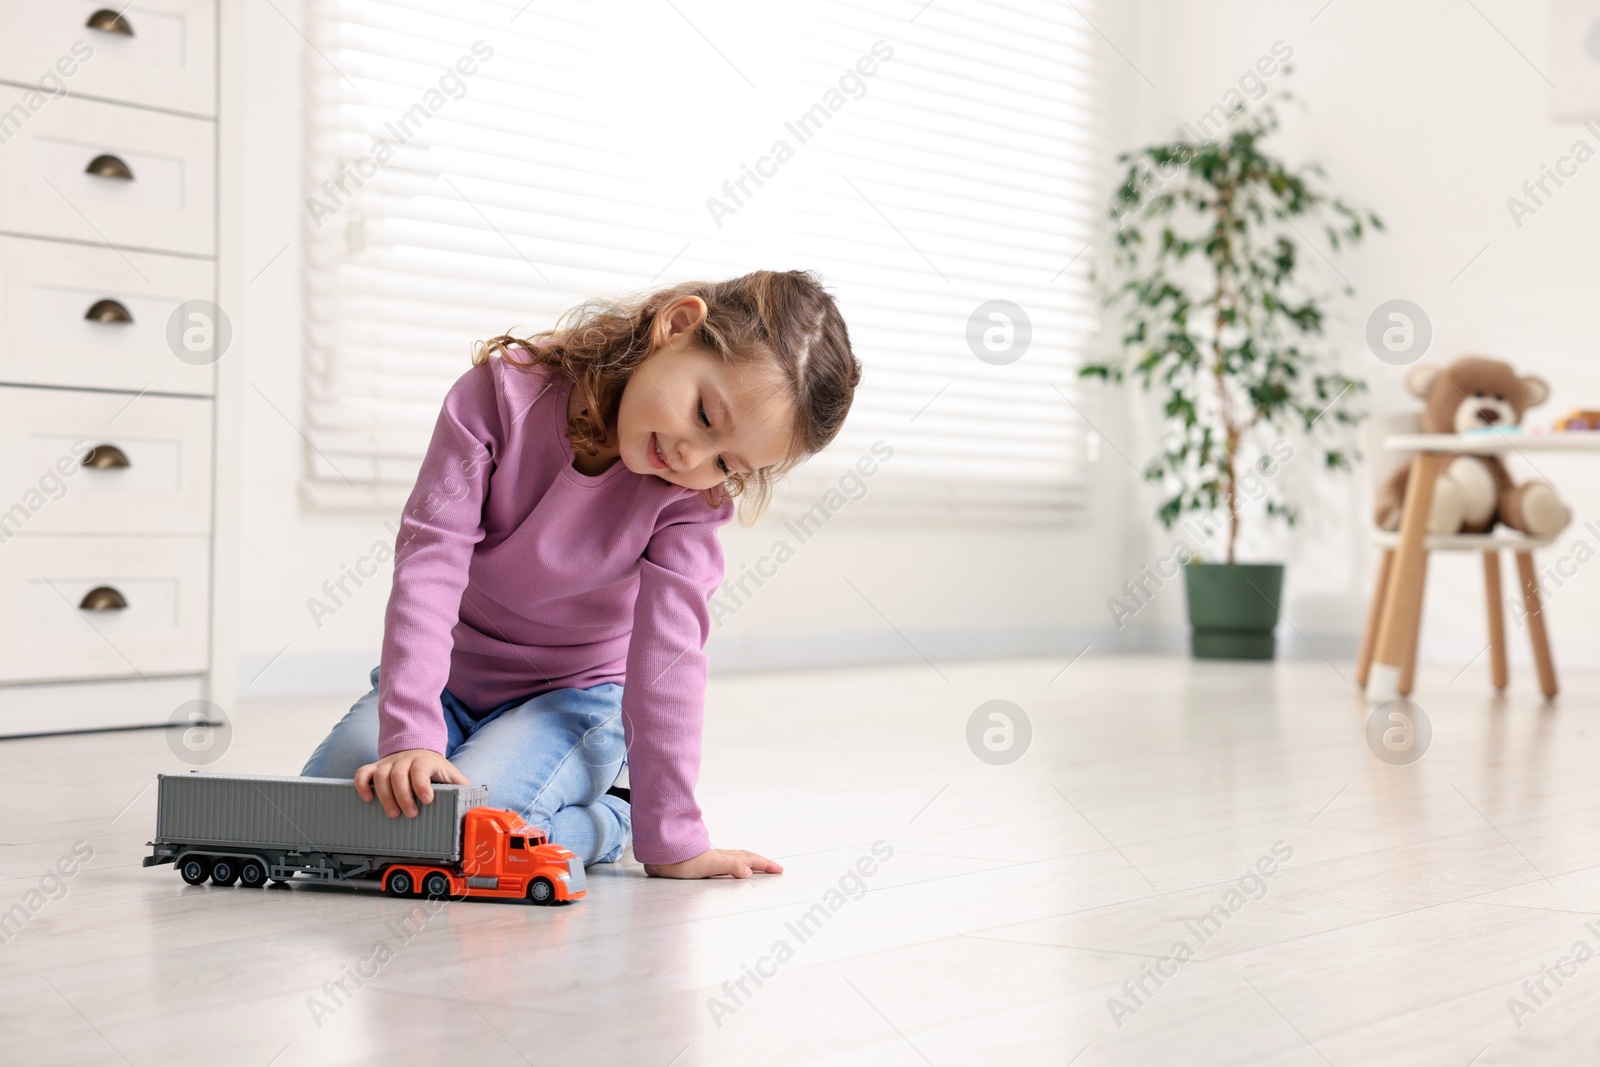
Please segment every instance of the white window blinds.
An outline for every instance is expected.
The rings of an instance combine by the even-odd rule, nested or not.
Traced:
[[[778,498],[803,509],[880,440],[893,452],[871,477],[860,510],[923,517],[1061,521],[1082,507],[1081,431],[1072,402],[1075,366],[1093,318],[1084,253],[1101,212],[1092,162],[1092,7],[940,0],[861,6],[825,0],[756,4],[691,0],[582,0],[556,5],[507,0],[308,0],[307,302],[307,502],[327,507],[399,507],[410,488],[445,391],[469,366],[471,342],[510,330],[536,332],[578,300],[760,269],[817,269],[840,301],[865,373],[852,414],[836,444],[793,476]]]

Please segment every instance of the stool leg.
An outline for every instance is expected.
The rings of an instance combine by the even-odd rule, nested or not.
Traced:
[[[1541,691],[1547,699],[1555,698],[1558,690],[1552,658],[1549,649],[1535,567],[1530,552],[1517,552],[1516,556],[1520,581],[1527,611],[1527,619],[1535,662]]]
[[[1428,554],[1425,550],[1421,556],[1415,594],[1415,603],[1410,620],[1410,627],[1406,635],[1406,646],[1397,689],[1398,695],[1407,697],[1413,692],[1419,642],[1428,559]]]
[[[1367,685],[1373,654],[1376,646],[1377,636],[1395,553],[1393,549],[1384,549],[1376,584],[1372,594],[1356,667],[1356,685],[1364,690]]]
[[[1423,453],[1413,457],[1402,514],[1399,540],[1382,613],[1367,692],[1368,699],[1379,701],[1390,699],[1397,693],[1399,676],[1406,657],[1409,631],[1417,625],[1416,607],[1426,565],[1425,552],[1426,529],[1436,481],[1445,457],[1436,453]]]
[[[1508,683],[1507,651],[1506,647],[1500,561],[1498,551],[1485,551],[1483,557],[1488,625],[1491,679],[1495,691],[1503,691]]]

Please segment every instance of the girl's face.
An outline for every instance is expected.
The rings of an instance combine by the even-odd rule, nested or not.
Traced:
[[[721,485],[730,473],[751,472],[787,459],[794,410],[784,394],[781,377],[770,363],[758,358],[733,367],[693,339],[694,332],[705,315],[705,304],[697,297],[688,297],[665,309],[658,320],[657,349],[641,361],[624,387],[618,412],[617,444],[622,462],[635,473],[651,474],[688,489],[705,490]]]

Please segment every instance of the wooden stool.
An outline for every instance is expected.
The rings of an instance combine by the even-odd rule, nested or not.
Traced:
[[[1551,539],[1529,538],[1509,532],[1485,534],[1427,535],[1418,574],[1402,576],[1399,595],[1415,599],[1415,616],[1406,634],[1406,651],[1397,690],[1404,697],[1413,692],[1423,592],[1429,558],[1434,551],[1470,551],[1482,553],[1488,625],[1491,682],[1497,691],[1505,689],[1509,680],[1502,598],[1500,552],[1507,549],[1515,554],[1535,665],[1541,691],[1548,700],[1559,692],[1549,645],[1532,551],[1551,543]],[[1396,533],[1379,531],[1373,539],[1384,548],[1378,576],[1369,607],[1356,670],[1357,686],[1366,689],[1381,622],[1388,606],[1386,598],[1394,576]]]
[[[1391,663],[1376,689],[1383,690],[1392,684],[1399,695],[1409,695],[1413,689],[1426,574],[1432,552],[1478,552],[1483,556],[1491,680],[1496,690],[1505,689],[1508,679],[1500,553],[1507,550],[1515,554],[1540,688],[1547,699],[1556,696],[1557,684],[1531,551],[1553,544],[1554,538],[1530,538],[1510,529],[1483,534],[1428,535],[1425,530],[1434,484],[1448,457],[1438,452],[1397,452],[1385,446],[1393,435],[1415,434],[1420,428],[1419,413],[1412,411],[1374,416],[1363,429],[1363,450],[1369,460],[1368,473],[1375,490],[1400,467],[1409,464],[1412,471],[1401,526],[1412,530],[1412,540],[1402,547],[1402,531],[1374,530],[1372,540],[1382,551],[1378,580],[1370,603],[1355,676],[1361,689],[1368,690],[1375,661]],[[1398,573],[1407,557],[1416,561],[1409,573]],[[1528,444],[1520,439],[1505,444]],[[1600,434],[1591,435],[1600,446]]]

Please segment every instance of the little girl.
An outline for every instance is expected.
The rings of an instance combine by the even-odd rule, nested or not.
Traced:
[[[710,597],[724,578],[718,530],[740,505],[742,523],[755,520],[769,499],[772,481],[833,440],[849,409],[861,373],[837,306],[812,273],[760,271],[719,283],[682,283],[632,303],[589,303],[529,340],[503,334],[483,344],[447,395],[398,534],[380,665],[369,675],[373,688],[337,723],[300,773],[354,779],[362,796],[395,817],[434,800],[430,782],[486,783],[495,806],[512,809],[590,863],[615,861],[629,842],[650,876],[694,878],[782,871],[780,865],[753,852],[713,848],[693,792],[699,771]],[[626,767],[630,788],[615,786]]]

